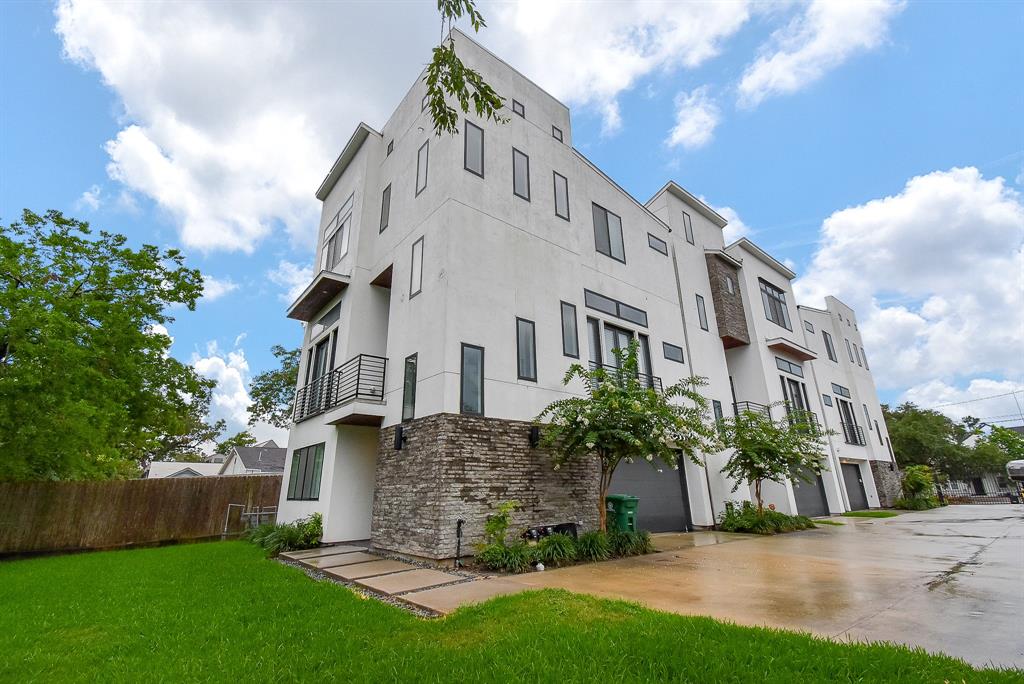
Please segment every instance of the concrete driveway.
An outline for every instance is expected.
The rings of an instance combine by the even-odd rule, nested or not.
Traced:
[[[531,588],[555,587],[600,596],[635,601],[656,609],[683,614],[704,615],[748,625],[762,625],[809,632],[841,640],[894,641],[960,657],[972,663],[1024,667],[1024,507],[1016,505],[953,506],[885,519],[838,518],[844,524],[772,537],[703,533],[656,536],[659,554],[458,585],[406,597],[419,604],[444,612],[464,603]]]

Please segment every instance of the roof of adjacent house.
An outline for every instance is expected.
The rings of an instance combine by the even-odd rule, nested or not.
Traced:
[[[269,441],[272,446],[234,447],[234,453],[241,461],[245,469],[266,472],[283,473],[285,462],[286,449],[277,447],[274,441]]]
[[[145,478],[150,479],[174,477],[184,477],[215,476],[219,474],[222,464],[216,463],[194,462],[164,461],[153,461],[144,475]]]

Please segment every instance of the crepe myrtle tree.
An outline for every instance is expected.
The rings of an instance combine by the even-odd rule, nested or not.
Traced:
[[[726,447],[734,450],[722,471],[737,482],[731,491],[736,491],[742,481],[753,483],[758,515],[763,514],[762,486],[765,480],[782,484],[787,480],[798,479],[811,482],[811,473],[818,476],[823,468],[822,457],[825,437],[835,432],[821,429],[809,411],[791,411],[779,419],[772,418],[772,411],[785,406],[780,402],[768,406],[761,410],[747,410],[739,412],[735,417],[723,419],[720,423],[720,431]]]
[[[618,362],[618,369],[601,367],[591,370],[573,363],[562,381],[566,386],[576,378],[584,384],[585,396],[558,400],[550,404],[535,420],[541,427],[541,446],[552,454],[555,470],[576,459],[596,458],[600,466],[600,483],[598,507],[601,530],[606,530],[605,500],[615,471],[621,462],[647,461],[657,468],[657,460],[678,470],[679,459],[685,457],[701,466],[700,454],[720,450],[719,434],[708,415],[708,402],[698,389],[708,382],[703,377],[689,377],[661,391],[654,390],[639,373],[638,344],[635,340],[624,350],[613,350]]]

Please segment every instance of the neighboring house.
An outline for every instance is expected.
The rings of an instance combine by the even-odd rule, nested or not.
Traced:
[[[463,549],[481,537],[484,520],[498,502],[515,499],[523,505],[516,523],[597,522],[597,471],[593,462],[576,462],[555,472],[545,454],[531,447],[531,421],[550,401],[583,392],[579,382],[564,388],[561,381],[570,364],[614,365],[612,350],[638,340],[643,379],[658,388],[692,375],[704,376],[714,416],[785,400],[789,410],[807,410],[838,433],[824,450],[825,473],[809,485],[767,487],[767,499],[781,511],[821,514],[879,505],[878,489],[889,491],[898,479],[854,313],[832,297],[823,310],[795,306],[791,285],[795,274],[746,238],[725,246],[723,216],[672,181],[645,204],[636,200],[574,148],[568,108],[459,31],[452,32],[460,57],[508,99],[508,124],[489,123],[472,116],[459,122],[459,136],[434,136],[422,79],[417,79],[380,132],[360,123],[315,195],[323,204],[314,277],[287,312],[305,325],[293,426],[290,430],[279,514],[283,522],[321,511],[326,542],[369,538],[380,548],[438,558],[455,555],[457,521],[465,520]],[[727,501],[750,499],[751,492],[720,473],[726,454],[709,454],[703,468],[685,460],[679,470],[640,463],[619,466],[611,491],[640,496],[640,525],[655,531],[712,525]]]
[[[218,475],[222,464],[199,462],[153,461],[143,475],[145,479],[192,477],[206,477]]]
[[[286,449],[277,446],[273,440],[269,440],[251,447],[233,447],[221,464],[220,475],[254,474],[270,474],[279,475],[283,473],[285,461]]]

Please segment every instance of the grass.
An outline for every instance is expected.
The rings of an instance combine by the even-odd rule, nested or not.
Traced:
[[[822,525],[841,526],[845,523],[829,519],[814,519],[813,521],[815,525]]]
[[[895,517],[900,514],[891,511],[873,510],[859,510],[857,511],[849,511],[842,514],[843,516],[848,517],[877,518],[886,518]]]
[[[425,620],[328,582],[314,582],[297,570],[264,558],[262,550],[239,541],[0,562],[0,681],[357,681],[694,681],[1020,682],[1020,672],[974,669],[958,660],[894,646],[838,644],[788,632],[740,627],[711,620],[658,613],[634,605],[550,590],[500,598],[436,620]]]

